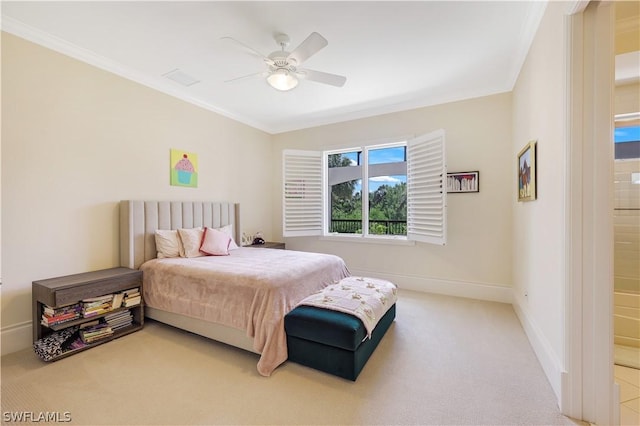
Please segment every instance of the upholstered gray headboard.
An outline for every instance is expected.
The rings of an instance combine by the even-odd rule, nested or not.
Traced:
[[[120,252],[121,266],[138,269],[142,263],[156,257],[155,234],[156,229],[167,229],[190,228],[206,226],[216,228],[232,224],[235,233],[234,240],[241,245],[240,212],[239,204],[223,202],[155,201],[125,200],[120,202]]]

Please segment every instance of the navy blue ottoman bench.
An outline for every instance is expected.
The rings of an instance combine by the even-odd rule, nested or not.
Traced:
[[[394,320],[396,313],[395,302],[382,317],[379,321],[371,334],[371,338],[365,339],[367,332],[363,323],[358,317],[345,313],[313,306],[300,305],[286,315],[284,320],[287,337],[288,353],[288,360],[350,380],[355,381],[373,352]]]

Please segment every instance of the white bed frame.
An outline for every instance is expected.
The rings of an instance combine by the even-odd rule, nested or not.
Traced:
[[[125,200],[120,202],[120,252],[121,266],[137,269],[146,261],[156,258],[155,233],[156,229],[167,229],[190,228],[206,226],[216,228],[232,224],[234,231],[234,241],[241,243],[240,208],[238,203],[220,202],[159,201]],[[257,353],[253,348],[253,339],[247,336],[244,330],[234,328],[145,306],[145,317],[249,351]]]

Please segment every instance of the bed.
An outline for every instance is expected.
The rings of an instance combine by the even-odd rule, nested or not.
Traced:
[[[143,286],[146,317],[237,347],[260,354],[257,369],[261,375],[268,376],[287,359],[287,346],[283,317],[304,298],[350,275],[343,259],[333,255],[261,248],[240,247],[230,251],[228,256],[207,256],[191,258],[177,257],[158,259],[155,240],[156,231],[200,228],[205,227],[219,229],[231,225],[234,241],[241,242],[240,206],[234,203],[220,202],[164,201],[125,200],[120,202],[120,236],[121,266],[143,270]]]

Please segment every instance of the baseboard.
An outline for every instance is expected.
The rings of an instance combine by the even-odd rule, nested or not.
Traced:
[[[516,297],[512,304],[516,313],[532,347],[555,394],[558,401],[561,401],[563,377],[563,369],[561,364],[548,341],[535,322],[527,310]]]
[[[435,278],[386,273],[377,271],[373,271],[354,268],[349,268],[352,275],[384,279],[394,283],[401,289],[440,294],[452,296],[507,303],[512,303],[512,288],[510,287],[493,284],[453,280],[447,280]]]
[[[0,347],[0,354],[4,355],[19,351],[28,348],[32,346],[32,321],[26,321],[21,323],[1,328],[0,335],[1,342]]]

